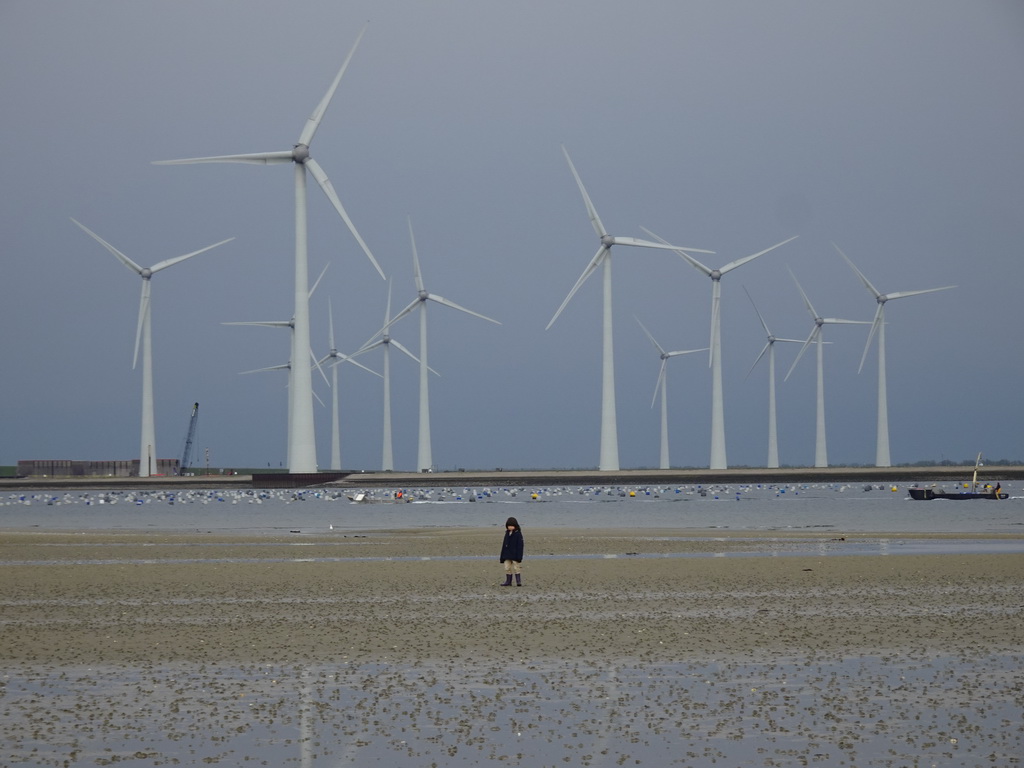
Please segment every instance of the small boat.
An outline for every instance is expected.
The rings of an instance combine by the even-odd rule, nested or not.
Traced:
[[[364,492],[359,492],[353,495],[347,496],[351,503],[368,504],[397,503],[402,503],[412,501],[411,497],[407,497],[404,493],[400,491],[391,496],[381,498],[371,496]]]
[[[1004,492],[998,491],[998,486],[993,490],[984,492],[970,491],[949,493],[949,492],[934,490],[930,488],[923,488],[913,487],[908,489],[911,498],[918,500],[946,499],[953,500],[986,499],[997,499],[1004,500],[1008,498],[1008,494]]]
[[[1001,486],[998,482],[994,488],[987,487],[979,492],[977,479],[978,469],[981,465],[981,453],[979,453],[976,462],[970,491],[948,492],[931,488],[912,487],[908,489],[910,497],[915,500],[931,500],[935,499],[964,500],[980,499],[1003,500],[1008,499],[1008,494],[1001,491]]]

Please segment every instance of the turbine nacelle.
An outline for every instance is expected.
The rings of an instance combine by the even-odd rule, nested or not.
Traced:
[[[149,280],[152,276],[153,272],[150,268],[143,268],[139,273],[141,278],[145,280]]]
[[[310,157],[310,153],[309,146],[304,144],[295,144],[292,154],[292,158],[295,163],[304,164]]]
[[[722,277],[722,273],[720,269],[712,269],[709,276],[713,281],[720,281],[721,277]]]
[[[421,290],[417,293],[419,301],[424,302],[430,298],[430,294],[425,290]]]
[[[602,245],[609,248],[617,243],[614,237],[606,234],[606,235],[601,236],[600,241]]]

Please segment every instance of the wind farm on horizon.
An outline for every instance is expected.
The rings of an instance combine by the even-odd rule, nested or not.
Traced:
[[[349,216],[324,169],[312,157],[310,147],[367,29],[361,30],[327,90],[310,115],[291,150],[153,161],[160,165],[232,163],[293,166],[294,214],[280,220],[295,219],[293,310],[290,320],[246,324],[273,325],[289,328],[289,363],[268,368],[287,371],[287,462],[290,473],[315,473],[324,467],[317,455],[313,370],[318,369],[331,392],[331,469],[340,470],[343,464],[339,411],[345,400],[338,378],[341,363],[354,364],[381,378],[383,386],[381,470],[394,470],[390,348],[394,347],[418,364],[418,422],[416,472],[435,468],[431,439],[429,377],[441,375],[428,365],[427,304],[432,302],[498,325],[500,321],[426,290],[411,219],[407,217],[415,293],[409,304],[391,316],[391,282]],[[620,471],[614,348],[612,252],[615,245],[665,252],[712,281],[709,328],[649,329],[636,317],[638,324],[660,357],[652,409],[660,396],[660,468],[670,468],[667,363],[671,357],[706,351],[711,381],[711,407],[701,406],[694,395],[675,396],[685,408],[710,412],[709,469],[728,469],[722,360],[722,276],[796,240],[798,234],[713,269],[697,259],[696,254],[714,255],[716,251],[676,245],[640,226],[652,239],[609,234],[565,145],[560,148],[600,245],[545,327],[553,343],[559,343],[557,322],[593,273],[601,272],[601,362],[593,377],[600,382],[600,438],[596,453],[599,472]],[[310,300],[316,285],[309,287],[307,174],[311,175],[375,271],[388,282],[383,326],[360,346],[345,354],[336,346],[334,309],[329,300],[327,315],[329,349],[326,355],[315,355],[311,338]],[[946,290],[952,286],[881,294],[836,244],[835,249],[877,302],[873,321],[820,317],[793,273],[795,287],[814,323],[806,340],[775,338],[751,295],[746,292],[768,340],[749,371],[767,354],[769,385],[767,467],[779,467],[775,386],[775,341],[802,344],[784,379],[789,379],[809,346],[815,345],[817,356],[815,467],[827,467],[824,383],[824,325],[859,324],[871,326],[860,362],[862,369],[872,342],[878,337],[878,401],[876,467],[890,467],[885,357],[885,303],[892,299]],[[144,270],[76,221],[75,223],[143,278],[143,297],[140,305],[135,356],[143,350],[143,402],[140,475],[147,476],[156,448],[149,300],[150,276],[158,271],[228,242],[223,241]],[[413,312],[418,314],[420,341],[415,353],[394,339],[394,325]],[[654,338],[680,337],[708,334],[708,347],[668,352]],[[356,359],[380,347],[383,351],[381,374]],[[430,260],[444,259],[443,243],[430,249]],[[572,256],[559,256],[558,266],[572,264]],[[707,439],[692,433],[687,440]],[[572,211],[565,211],[566,222],[572,220]],[[322,367],[331,367],[329,380]]]

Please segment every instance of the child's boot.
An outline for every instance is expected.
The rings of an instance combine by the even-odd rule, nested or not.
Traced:
[[[498,586],[511,586],[512,582],[512,574],[510,573],[505,575],[507,576],[506,577],[505,581],[501,584]]]

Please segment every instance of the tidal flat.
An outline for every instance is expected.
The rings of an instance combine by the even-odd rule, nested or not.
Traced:
[[[834,556],[871,538],[734,534],[531,528],[522,587],[501,588],[494,529],[414,530],[292,537],[104,532],[6,532],[0,535],[0,651],[3,659],[0,728],[11,765],[413,765],[960,766],[1017,764],[1024,750],[1020,721],[1024,706],[1024,559],[1018,554],[903,554]]]

